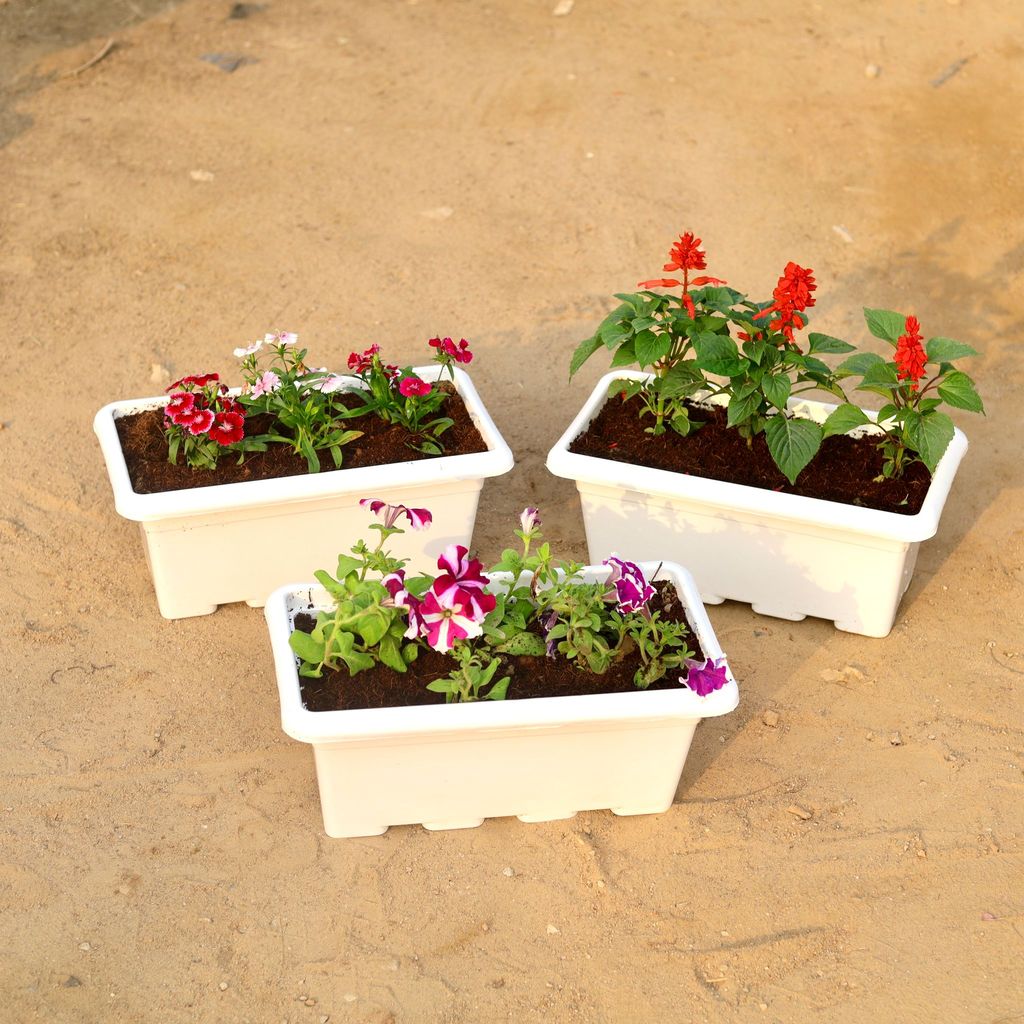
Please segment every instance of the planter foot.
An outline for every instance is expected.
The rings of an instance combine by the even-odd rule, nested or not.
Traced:
[[[724,599],[722,596],[710,594],[703,594],[702,592],[701,597],[702,602],[706,605],[710,604],[712,605],[716,605],[724,603]]]
[[[875,638],[883,638],[889,635],[893,626],[893,622],[883,623],[878,622],[867,624],[860,621],[847,620],[845,621],[835,621],[834,626],[838,630]]]
[[[574,818],[577,812],[576,810],[555,809],[548,811],[543,811],[535,813],[517,815],[519,820],[526,823],[536,823],[549,821],[564,820]]]
[[[158,605],[161,616],[166,619],[172,620],[209,615],[215,612],[219,606],[215,604],[207,606],[197,606],[164,601],[163,603],[158,600]]]
[[[266,597],[255,599],[246,599],[245,603],[250,607],[257,608],[261,608],[265,606],[266,601]]]
[[[618,816],[629,816],[664,813],[672,806],[671,802],[662,805],[615,807],[609,809]]]
[[[806,617],[806,613],[796,613],[774,609],[769,609],[761,605],[755,604],[751,605],[752,610],[758,614],[790,621],[803,621]]]
[[[325,827],[325,831],[328,837],[333,838],[348,838],[367,837],[385,834],[388,829],[388,825],[354,825],[350,824],[341,828],[333,830]]]
[[[479,818],[457,819],[449,821],[443,821],[423,822],[422,827],[430,831],[463,829],[479,827],[483,822],[485,818]]]

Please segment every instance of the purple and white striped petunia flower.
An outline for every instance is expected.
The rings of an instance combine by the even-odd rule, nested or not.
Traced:
[[[269,394],[278,390],[281,385],[280,377],[275,372],[268,370],[263,373],[257,380],[253,386],[250,397],[257,398],[265,394]]]
[[[551,631],[558,622],[558,612],[552,609],[547,617],[543,620],[541,624],[546,642],[546,656],[549,658],[554,658],[556,654],[557,644],[557,638],[550,638],[549,635]]]
[[[476,637],[482,634],[482,627],[474,609],[474,603],[470,593],[455,586],[438,595],[432,590],[427,592],[418,610],[428,645],[442,653],[450,651],[456,641]]]
[[[527,507],[521,514],[520,518],[521,530],[525,533],[531,532],[542,524],[539,514],[539,509],[532,507]]]
[[[404,606],[407,610],[408,616],[408,627],[404,635],[405,639],[414,640],[426,634],[426,625],[423,619],[422,612],[423,601],[416,598],[406,592]]]
[[[690,662],[686,675],[680,677],[680,682],[687,686],[701,697],[705,696],[724,687],[728,682],[727,667],[725,657],[715,660],[708,658],[703,665],[694,661]]]
[[[485,590],[490,581],[482,572],[482,563],[478,560],[468,558],[468,548],[462,545],[454,544],[448,546],[439,558],[437,564],[444,572],[436,578],[431,588],[439,597],[455,589],[459,589],[465,592],[472,607],[474,616],[481,621],[496,605],[496,598]]]
[[[405,515],[413,529],[419,530],[428,528],[432,522],[432,515],[428,510],[421,508],[410,508],[400,504],[391,505],[379,499],[362,498],[359,502],[360,506],[369,508],[372,513],[379,516],[383,520],[385,527],[392,528],[400,515]]]
[[[614,593],[610,589],[604,598],[616,598],[619,612],[628,613],[646,610],[647,603],[655,596],[655,589],[646,579],[641,569],[637,564],[624,560],[612,555],[601,564],[612,567],[607,582],[610,587],[614,587]]]
[[[388,592],[389,598],[382,602],[385,606],[390,604],[396,607],[405,607],[410,597],[405,587],[405,570],[398,570],[383,577],[381,582]]]

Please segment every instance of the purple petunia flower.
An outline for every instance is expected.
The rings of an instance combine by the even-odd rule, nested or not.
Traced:
[[[646,610],[647,603],[655,596],[655,589],[646,579],[641,569],[637,564],[629,562],[612,555],[601,564],[611,566],[607,584],[614,588],[614,593],[610,590],[606,595],[606,599],[615,598],[620,612],[627,613]]]
[[[546,656],[550,658],[554,658],[556,653],[557,645],[557,638],[549,638],[549,634],[558,621],[558,611],[552,610],[547,617],[543,620],[541,624],[546,640]]]
[[[687,686],[697,694],[702,697],[720,689],[728,683],[727,668],[725,657],[716,660],[708,658],[703,665],[697,662],[690,662],[686,677],[680,677],[680,682]]]
[[[410,508],[400,504],[391,505],[379,499],[362,498],[359,502],[360,506],[369,508],[372,513],[379,516],[383,520],[385,527],[392,528],[399,516],[405,514],[414,530],[427,529],[432,523],[432,516],[428,509],[417,508]]]

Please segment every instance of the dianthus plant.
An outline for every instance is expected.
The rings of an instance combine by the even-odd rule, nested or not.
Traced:
[[[293,333],[272,333],[246,347],[234,349],[234,355],[240,359],[244,386],[240,401],[249,412],[269,414],[274,422],[261,439],[290,445],[294,453],[304,455],[310,472],[318,472],[321,467],[319,452],[329,452],[335,468],[342,466],[342,447],[362,435],[361,431],[344,428],[342,421],[350,412],[335,401],[335,393],[352,384],[343,377],[307,367],[305,362],[307,351],[297,347],[297,335]]]
[[[875,421],[853,404],[843,403],[831,414],[824,424],[824,435],[839,434],[869,424],[882,434],[879,445],[884,457],[882,477],[899,477],[908,464],[919,460],[933,473],[954,434],[954,425],[949,416],[939,410],[942,404],[973,412],[985,412],[972,378],[955,367],[954,359],[978,354],[970,346],[946,337],[934,337],[923,343],[918,318],[882,309],[864,309],[865,318],[870,334],[889,343],[894,351],[890,360],[874,353],[858,353],[839,365],[839,377],[861,378],[854,389],[879,394],[886,400]]]
[[[167,387],[169,397],[164,408],[164,430],[168,445],[169,462],[176,464],[180,453],[191,468],[215,468],[219,456],[226,451],[238,452],[241,459],[246,451],[263,450],[265,446],[260,438],[245,438],[245,408],[234,398],[229,395],[227,386],[220,383],[218,373],[186,376]]]
[[[384,550],[388,538],[401,531],[405,519],[415,528],[426,528],[432,520],[428,511],[364,498],[363,504],[382,520],[370,527],[381,535],[375,548],[361,541],[340,558],[335,576],[321,571],[315,575],[335,601],[334,608],[319,613],[312,633],[292,632],[291,645],[300,660],[300,673],[311,677],[344,665],[352,676],[379,663],[403,673],[425,647],[449,655],[455,664],[448,676],[430,681],[427,687],[453,701],[505,698],[510,677],[502,671],[509,657],[525,655],[567,659],[583,669],[601,675],[630,650],[637,649],[641,661],[633,682],[643,688],[670,673],[703,696],[728,682],[725,662],[694,662],[687,643],[690,632],[686,624],[649,606],[656,592],[639,566],[612,556],[606,582],[584,583],[576,563],[556,562],[540,535],[538,510],[524,509],[516,533],[523,547],[507,549],[491,573],[509,574],[493,581],[463,545],[450,545],[437,560],[439,574],[407,577],[403,563]]]
[[[380,356],[380,346],[375,344],[361,353],[351,353],[348,359],[349,373],[363,381],[364,389],[355,393],[364,403],[354,414],[373,413],[387,422],[401,425],[412,435],[409,443],[415,450],[431,455],[444,454],[440,436],[454,424],[452,418],[438,415],[447,395],[439,386],[423,380],[409,366],[402,369],[383,362]],[[434,358],[454,381],[453,363],[468,363],[474,358],[465,338],[456,343],[450,338],[432,338],[428,344],[434,351]]]

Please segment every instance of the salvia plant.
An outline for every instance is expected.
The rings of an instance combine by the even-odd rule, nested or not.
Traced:
[[[169,460],[175,464],[181,455],[190,467],[213,469],[222,455],[238,454],[240,462],[250,451],[265,451],[272,444],[284,444],[305,458],[310,473],[321,470],[323,453],[329,455],[335,469],[343,465],[343,447],[364,433],[356,428],[360,417],[372,415],[405,428],[410,446],[427,455],[443,454],[442,434],[454,423],[440,412],[449,393],[437,384],[424,381],[409,367],[402,369],[382,361],[378,344],[348,357],[346,374],[307,366],[307,351],[299,347],[296,333],[271,333],[245,347],[236,348],[233,355],[241,361],[242,389],[233,397],[216,373],[185,377],[169,386],[164,418]],[[428,342],[433,357],[454,382],[454,363],[469,363],[474,356],[466,339],[434,338]],[[252,416],[267,415],[271,425],[259,434],[246,433]]]
[[[673,245],[663,270],[679,272],[680,277],[642,281],[639,292],[615,295],[619,302],[590,337],[578,344],[570,364],[570,378],[600,348],[611,352],[611,368],[637,366],[653,375],[647,379],[614,381],[611,391],[639,399],[645,431],[657,436],[670,429],[685,436],[702,426],[699,402],[722,395],[726,400],[727,423],[751,443],[761,434],[774,461],[791,484],[812,460],[826,437],[863,427],[881,434],[885,476],[899,476],[910,461],[921,460],[932,472],[953,435],[952,421],[937,409],[943,403],[973,411],[984,411],[971,379],[951,365],[953,359],[976,353],[969,346],[943,338],[933,338],[922,348],[916,319],[883,310],[865,310],[869,331],[895,346],[895,359],[888,361],[873,353],[856,353],[833,369],[819,357],[856,352],[852,344],[823,333],[808,332],[804,352],[795,333],[805,329],[817,286],[812,270],[789,261],[769,300],[754,302],[719,279],[705,276],[691,277],[689,272],[706,269],[706,255],[698,238],[688,231]],[[842,401],[824,424],[790,413],[789,400],[813,389],[828,392]],[[889,400],[874,421],[848,401],[841,382],[852,375],[863,377],[856,390],[874,391]],[[927,363],[934,364],[934,373],[920,386]],[[654,290],[679,287],[678,295]]]
[[[501,559],[488,573],[463,545],[450,545],[437,560],[438,575],[407,576],[403,562],[387,552],[387,540],[405,528],[426,529],[432,524],[430,512],[366,498],[361,503],[380,519],[369,527],[380,535],[375,546],[361,540],[339,559],[334,575],[321,570],[314,575],[335,602],[331,609],[319,612],[312,632],[293,631],[290,642],[304,676],[320,677],[325,669],[346,669],[352,677],[379,664],[404,673],[426,647],[449,655],[454,665],[448,676],[431,681],[426,688],[444,695],[447,702],[505,699],[509,687],[508,658],[525,655],[564,659],[585,671],[601,675],[630,651],[638,651],[640,662],[633,683],[642,689],[671,674],[703,697],[726,684],[725,659],[694,661],[688,626],[651,607],[656,590],[638,565],[613,556],[606,561],[608,579],[599,583],[584,582],[579,564],[554,559],[541,533],[538,509],[524,509],[516,533],[521,546],[504,550]]]

